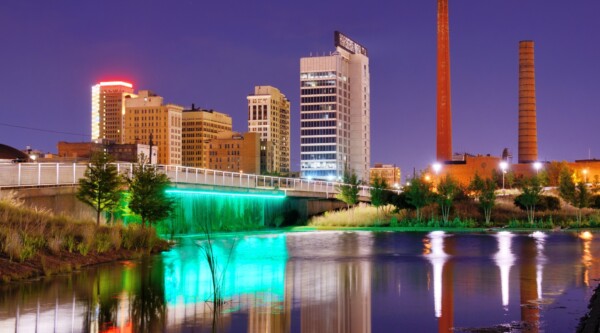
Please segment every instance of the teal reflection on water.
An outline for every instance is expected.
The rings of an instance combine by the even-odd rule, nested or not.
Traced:
[[[226,299],[250,295],[257,299],[268,297],[270,301],[284,301],[285,269],[288,257],[285,234],[265,237],[253,237],[217,239],[212,240],[213,250],[220,269],[219,274],[223,274],[221,296]],[[202,240],[194,240],[162,255],[165,269],[164,285],[165,289],[165,298],[168,304],[184,304],[204,302],[210,300],[213,294],[212,276],[201,245]]]

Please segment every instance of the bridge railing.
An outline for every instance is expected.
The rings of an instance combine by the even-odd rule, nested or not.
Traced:
[[[296,178],[268,176],[180,166],[157,165],[158,169],[166,174],[173,182],[178,183],[196,184],[258,189],[278,189],[286,191],[293,191],[316,192],[330,194],[337,194],[340,183],[336,182],[312,180]],[[20,163],[16,164],[0,164],[0,187],[42,186],[71,185],[77,184],[84,175],[87,165],[83,164],[67,163]],[[133,164],[129,163],[115,163],[120,174],[131,175]],[[368,186],[359,186],[359,195],[364,196],[370,195]]]

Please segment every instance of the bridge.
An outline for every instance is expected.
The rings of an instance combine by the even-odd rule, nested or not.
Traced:
[[[286,196],[325,198],[334,198],[339,189],[340,182],[322,181],[296,178],[269,176],[180,166],[166,165],[155,165],[159,171],[165,173],[175,185],[195,185],[212,188],[218,187],[223,188],[272,191],[276,190],[284,192]],[[17,163],[15,164],[0,164],[0,188],[43,187],[77,185],[79,181],[84,175],[87,164],[65,163]],[[119,173],[131,176],[133,163],[115,163]],[[359,186],[359,195],[363,201],[368,201],[370,197],[369,186]]]
[[[229,196],[236,204],[254,198],[263,205],[268,198],[286,198],[283,209],[287,211],[297,211],[300,219],[306,220],[313,215],[345,207],[344,203],[335,199],[341,183],[335,182],[259,175],[189,167],[165,165],[156,165],[159,171],[165,173],[174,184],[170,192],[179,196],[188,194],[204,196],[197,199],[203,204],[216,203],[205,196]],[[63,213],[82,218],[87,218],[93,216],[91,209],[77,200],[75,195],[79,181],[84,175],[88,164],[64,163],[24,163],[12,164],[0,164],[0,191],[12,191],[29,205],[47,209],[57,213]],[[131,176],[133,163],[114,163],[119,173]],[[365,202],[370,202],[370,192],[368,186],[359,186],[359,200]],[[209,205],[202,209],[218,212]]]

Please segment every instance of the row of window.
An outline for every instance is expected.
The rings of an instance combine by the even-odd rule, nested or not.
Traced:
[[[336,96],[318,96],[316,97],[302,97],[301,99],[301,103],[327,103],[336,102]]]
[[[332,110],[336,110],[336,104],[322,104],[318,105],[302,105],[301,107],[301,111],[313,111]]]
[[[336,151],[336,146],[334,145],[323,145],[319,146],[301,146],[301,152],[321,152],[332,151]]]
[[[332,78],[336,78],[336,72],[334,71],[330,71],[328,72],[321,72],[305,73],[301,73],[300,78],[303,79],[321,79]]]
[[[327,143],[336,143],[336,137],[303,137],[305,138],[301,138],[301,143],[304,144],[308,144]]]
[[[336,125],[336,121],[334,120],[329,120],[327,121],[305,121],[301,122],[301,128],[320,127],[335,127]]]
[[[301,135],[304,136],[324,135],[335,135],[336,133],[336,129],[305,129],[301,130]]]
[[[336,117],[336,113],[334,112],[327,112],[323,113],[302,113],[301,115],[301,119],[335,119]]]
[[[336,84],[336,80],[317,80],[315,81],[302,81],[301,83],[301,87],[310,87],[329,86],[335,86]]]
[[[332,94],[336,94],[336,88],[314,88],[310,89],[302,89],[301,91],[301,95],[317,95]]]
[[[326,154],[302,154],[301,156],[301,160],[332,160],[336,159],[336,154],[334,153],[330,153]]]

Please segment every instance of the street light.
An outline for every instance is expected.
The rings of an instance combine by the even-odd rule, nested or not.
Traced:
[[[539,172],[541,169],[543,167],[541,162],[537,161],[533,163],[533,167],[536,171],[536,174],[539,174]]]
[[[507,161],[501,161],[499,165],[502,171],[502,185],[503,191],[505,188],[505,175],[509,166]]]
[[[584,183],[587,184],[587,178],[588,170],[587,168],[583,170],[584,178]]]
[[[432,168],[436,175],[438,175],[442,168],[442,164],[438,162],[436,162],[432,164]]]

